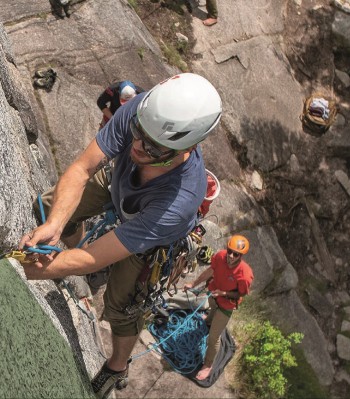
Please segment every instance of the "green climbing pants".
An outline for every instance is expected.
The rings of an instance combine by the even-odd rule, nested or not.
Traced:
[[[216,0],[206,0],[207,17],[217,19],[218,17],[218,13],[217,4]]]
[[[130,298],[134,298],[135,292],[136,282],[146,262],[133,255],[120,261],[112,266],[108,281],[106,290],[104,294],[104,307],[103,319],[109,321],[113,335],[121,337],[138,335],[142,330],[144,323],[144,317],[138,313],[132,315],[126,316],[124,309],[130,302]],[[143,302],[140,295],[138,295],[138,305]],[[143,289],[143,293],[147,294],[147,283]]]
[[[107,204],[111,202],[111,196],[108,187],[108,181],[104,169],[100,169],[87,183],[80,203],[73,215],[65,227],[62,234],[62,238],[68,237],[74,234],[82,223],[82,222],[91,217],[102,214],[104,211],[103,207]],[[45,214],[48,215],[52,203],[55,186],[53,187],[42,195],[42,200]],[[35,211],[38,217],[40,216],[39,206],[36,200],[34,204]]]
[[[207,349],[205,358],[204,363],[207,366],[211,366],[220,347],[220,338],[221,334],[227,325],[230,319],[229,311],[224,311],[218,307],[216,302],[214,298],[210,297],[209,300],[210,311],[205,323],[210,324],[209,334],[207,341]]]

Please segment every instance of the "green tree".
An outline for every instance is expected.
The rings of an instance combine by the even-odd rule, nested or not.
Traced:
[[[241,384],[252,393],[256,397],[260,399],[272,399],[284,397],[286,393],[288,382],[284,375],[284,371],[288,368],[297,366],[296,360],[291,351],[291,347],[292,343],[300,343],[303,337],[302,333],[292,333],[285,337],[279,329],[271,325],[270,322],[264,322],[260,324],[252,322],[243,327],[247,340],[239,359],[239,372]]]

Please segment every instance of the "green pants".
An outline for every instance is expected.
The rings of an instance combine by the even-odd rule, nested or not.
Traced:
[[[218,13],[217,4],[216,0],[206,0],[207,17],[217,19],[218,17]]]
[[[101,215],[104,211],[103,206],[111,202],[111,196],[108,187],[108,181],[104,169],[100,169],[87,183],[80,203],[73,215],[65,227],[62,234],[62,238],[68,237],[74,234],[83,221],[93,216]],[[47,216],[51,207],[55,186],[46,192],[41,196],[45,213],[46,217]],[[39,206],[36,201],[33,206],[38,217],[40,216]]]
[[[230,315],[229,317],[226,311],[225,313],[218,307],[214,298],[210,297],[209,300],[210,312],[206,320],[207,324],[211,324],[207,341],[207,349],[204,364],[208,366],[212,365],[216,355],[218,353],[220,346],[220,338],[221,334],[227,325],[230,319]]]

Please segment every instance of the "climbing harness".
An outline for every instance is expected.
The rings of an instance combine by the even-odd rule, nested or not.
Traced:
[[[177,292],[177,285],[180,279],[184,277],[190,272],[194,272],[198,265],[197,259],[201,248],[203,237],[206,231],[202,224],[197,224],[193,230],[184,238],[177,241],[168,247],[157,248],[149,255],[140,256],[145,261],[145,265],[138,278],[135,285],[135,292],[127,305],[124,309],[124,312],[128,317],[133,318],[138,314],[143,313],[145,318],[151,313],[157,313],[161,312],[166,313],[166,303],[163,296],[165,290],[172,298]],[[207,177],[207,191],[206,196],[198,212],[199,219],[201,219],[208,213],[210,204],[220,194],[220,183],[214,174],[206,169]],[[209,247],[205,247],[204,251],[206,255],[205,259],[208,264],[214,251]]]
[[[166,275],[171,267],[170,263],[172,259],[172,245],[167,250],[164,248],[159,248],[152,254],[146,257],[146,263],[137,280],[135,286],[135,293],[131,297],[129,302],[124,309],[124,313],[130,318],[134,318],[138,314],[145,314],[151,311],[155,312],[159,309],[165,306],[165,300],[163,296],[165,289],[164,285],[167,279]]]
[[[124,313],[130,318],[134,318],[138,315],[143,314],[145,318],[151,313],[162,313],[166,316],[166,303],[163,295],[166,290],[171,298],[177,291],[177,284],[180,278],[191,271],[194,271],[197,264],[196,255],[200,247],[205,230],[202,225],[197,225],[188,236],[167,247],[158,247],[149,255],[144,255],[140,257],[145,261],[145,265],[138,278],[135,285],[135,293],[130,298],[129,302],[124,309]]]
[[[335,120],[337,113],[337,107],[334,99],[330,97],[326,96],[321,93],[315,93],[305,99],[303,109],[302,115],[300,117],[304,131],[311,134],[321,135],[327,132],[327,131]]]

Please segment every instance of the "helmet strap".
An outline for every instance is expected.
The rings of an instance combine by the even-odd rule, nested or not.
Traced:
[[[170,166],[172,164],[173,160],[174,159],[169,159],[171,160],[161,161],[163,162],[153,163],[149,165],[155,167],[166,166]]]
[[[179,153],[178,151],[174,150],[173,154],[170,155],[169,158],[159,162],[157,162],[150,164],[150,166],[157,167],[166,167],[171,166],[172,163],[174,159]]]

